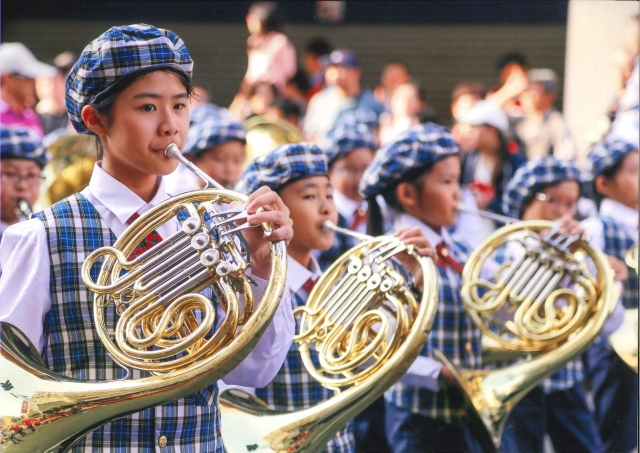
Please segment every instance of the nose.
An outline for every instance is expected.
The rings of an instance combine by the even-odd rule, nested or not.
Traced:
[[[163,136],[170,137],[179,134],[179,123],[176,117],[174,109],[169,109],[169,111],[166,111],[162,116],[159,126],[159,134]]]

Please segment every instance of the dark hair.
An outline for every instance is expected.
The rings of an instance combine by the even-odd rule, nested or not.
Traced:
[[[318,57],[330,54],[333,49],[329,42],[322,37],[316,37],[308,41],[305,47],[305,51],[306,53],[314,55]]]
[[[97,103],[93,104],[99,114],[106,116],[108,121],[111,120],[110,116],[113,105],[118,95],[142,76],[155,71],[161,71],[173,74],[177,76],[186,89],[190,99],[193,95],[194,88],[191,81],[185,73],[165,68],[160,69],[152,69],[145,71],[138,71],[134,73],[126,75],[116,82],[117,86],[112,86],[107,97],[100,99]],[[101,160],[104,150],[98,135],[90,131],[89,134],[96,137],[97,158]]]
[[[278,12],[278,6],[276,2],[267,1],[269,2],[258,2],[251,5],[249,9],[249,14],[255,15],[260,20],[261,26],[261,32],[263,35],[273,31],[278,32],[282,32],[283,26],[281,18]]]
[[[478,82],[463,82],[456,85],[452,91],[451,98],[452,103],[456,102],[459,98],[465,95],[474,95],[483,100],[486,95],[486,88],[482,83]]]
[[[306,95],[308,91],[309,91],[311,87],[308,78],[306,74],[302,69],[298,69],[298,70],[287,82],[287,84],[292,84],[296,86],[302,93]]]
[[[410,70],[408,64],[403,61],[399,60],[391,60],[384,64],[382,72],[384,72],[388,67],[393,66],[401,66],[406,72],[406,73],[410,75]]]
[[[257,92],[259,87],[261,86],[265,86],[269,88],[269,89],[272,93],[275,99],[278,95],[278,91],[275,85],[271,83],[262,81],[263,82],[257,82],[253,84],[250,88],[249,93],[249,98],[253,97]]]
[[[420,193],[422,187],[424,175],[432,169],[436,162],[433,162],[423,167],[411,169],[399,180],[390,187],[385,190],[381,195],[387,205],[399,212],[405,212],[404,209],[398,199],[396,194],[398,186],[402,183],[407,183],[416,188]],[[372,196],[367,199],[369,212],[367,228],[367,234],[378,236],[384,234],[384,220],[382,212],[376,200],[376,196]]]
[[[594,178],[591,184],[592,191],[594,199],[598,208],[605,197],[597,190],[596,183],[596,179],[601,176],[609,180],[613,180],[622,167],[625,158],[622,158],[612,166],[608,168]]]
[[[528,68],[529,66],[527,58],[523,53],[517,51],[504,54],[499,57],[496,63],[496,70],[499,74],[506,66],[512,63],[518,64],[524,68]]]
[[[284,117],[288,117],[293,116],[302,117],[302,110],[299,104],[289,99],[283,98],[277,98],[271,103],[270,107],[276,108],[281,111]]]

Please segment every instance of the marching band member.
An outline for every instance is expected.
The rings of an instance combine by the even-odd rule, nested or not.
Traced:
[[[22,200],[32,206],[37,200],[39,194],[42,170],[49,160],[49,156],[38,135],[31,129],[20,126],[10,126],[0,125],[0,155],[2,167],[1,176],[1,205],[0,238],[9,226],[27,219],[17,204]]]
[[[326,219],[336,223],[338,216],[333,199],[334,190],[329,179],[329,171],[326,156],[317,146],[309,143],[282,146],[254,160],[241,176],[235,190],[249,193],[261,185],[265,185],[279,194],[289,210],[293,224],[294,234],[288,248],[290,258],[287,279],[294,307],[304,306],[311,291],[322,272],[318,263],[312,254],[312,250],[327,250],[333,242],[334,232],[324,230],[323,226]],[[295,343],[291,347],[283,366],[270,384],[254,391],[256,395],[267,403],[270,408],[280,412],[304,409],[319,403],[333,396],[333,391],[325,388],[312,377],[305,369]],[[355,452],[353,423],[349,422],[327,445],[325,452]],[[407,243],[416,245],[418,253],[426,253],[429,247],[423,236],[415,230],[402,230],[396,234]],[[311,348],[312,360],[317,361],[317,351]],[[298,334],[299,325],[295,325]]]
[[[637,109],[635,115],[636,125],[626,137],[610,137],[608,141],[593,148],[588,157],[588,179],[600,201],[598,216],[583,220],[584,229],[591,235],[593,245],[607,254],[617,279],[624,283],[622,301],[624,308],[638,308],[638,275],[636,270],[628,268],[624,261],[627,251],[638,244],[638,189],[639,167]],[[638,374],[632,371],[611,348],[605,338],[600,338],[584,355],[588,376],[591,381],[596,418],[602,440],[602,452],[628,452],[637,447],[638,405]]]
[[[548,434],[555,450],[566,451],[597,452],[601,443],[593,414],[588,407],[583,382],[585,375],[580,356],[544,380],[519,401],[509,415],[502,436],[501,451],[505,453],[517,453],[525,451],[543,451],[545,434]],[[583,232],[574,218],[581,191],[580,184],[581,178],[579,170],[572,161],[558,159],[552,156],[546,156],[529,162],[518,170],[505,188],[503,196],[503,211],[512,217],[524,220],[538,220],[559,221],[568,231]],[[496,259],[500,264],[518,257],[525,249],[515,250],[511,247],[498,249]],[[603,329],[612,331],[610,321],[619,326],[620,316],[609,320]]]
[[[102,148],[101,160],[96,164],[88,187],[81,192],[61,201],[27,221],[9,228],[0,247],[0,298],[0,320],[9,322],[21,329],[41,352],[45,363],[53,372],[74,378],[106,380],[123,379],[129,373],[109,358],[93,324],[93,295],[81,279],[81,267],[87,256],[99,247],[111,245],[123,234],[132,218],[149,210],[168,198],[162,177],[176,169],[177,161],[165,157],[163,151],[171,142],[183,149],[189,125],[187,105],[192,91],[191,78],[193,62],[182,40],[173,32],[144,24],[112,27],[90,43],[83,51],[68,77],[66,101],[71,121],[78,132],[97,136]],[[76,444],[71,451],[112,452],[128,451],[191,452],[224,452],[220,436],[216,383],[180,400],[120,418],[97,429]],[[225,380],[240,385],[263,385],[270,381],[280,367],[292,338],[293,322],[288,295],[283,298],[272,322],[252,352]],[[268,240],[291,240],[292,231],[287,209],[278,195],[267,188],[261,188],[251,194],[246,204],[249,225],[270,222],[276,226]],[[261,285],[270,272],[268,245],[260,231],[253,229],[244,235],[250,246],[254,279]],[[147,245],[167,237],[181,227],[175,217],[144,240]],[[271,208],[268,212],[255,213],[260,206]],[[110,330],[115,329],[115,320],[107,323]],[[106,319],[118,319],[114,310]],[[141,372],[132,370],[133,377],[143,376]]]
[[[463,414],[461,403],[450,398],[446,390],[447,383],[455,380],[453,374],[439,362],[431,357],[431,351],[436,348],[443,352],[455,365],[467,368],[479,368],[481,364],[481,331],[466,314],[460,297],[461,279],[460,274],[470,252],[467,246],[449,235],[447,228],[455,225],[460,194],[460,161],[459,150],[449,130],[431,123],[411,127],[378,151],[362,180],[360,190],[369,203],[370,220],[375,234],[381,233],[383,222],[375,198],[380,194],[389,206],[400,212],[394,223],[394,228],[417,227],[432,245],[436,243],[439,296],[438,309],[430,336],[419,357],[410,367],[407,374],[386,393],[386,428],[388,440],[393,452],[478,451],[477,445],[461,418]]]

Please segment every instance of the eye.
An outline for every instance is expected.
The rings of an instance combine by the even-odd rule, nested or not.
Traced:
[[[187,105],[183,103],[179,103],[174,106],[174,109],[178,110],[182,110],[188,107],[187,106]]]
[[[141,109],[145,112],[151,112],[155,110],[156,109],[154,105],[150,104],[146,104],[141,107]]]
[[[305,194],[307,195],[303,195],[303,199],[308,200],[310,200],[315,199],[315,195],[313,194]]]

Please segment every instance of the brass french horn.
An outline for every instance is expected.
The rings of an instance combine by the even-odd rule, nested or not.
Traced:
[[[222,435],[226,452],[320,452],[341,427],[368,406],[405,373],[426,342],[437,309],[437,276],[435,266],[430,259],[420,257],[411,247],[392,236],[370,237],[339,228],[329,222],[324,226],[341,233],[353,235],[364,241],[340,257],[323,275],[310,294],[306,305],[295,310],[294,314],[301,316],[299,334],[294,338],[307,371],[325,387],[334,390],[335,396],[313,407],[289,413],[278,413],[269,409],[263,401],[239,389],[230,389],[221,393]],[[420,296],[412,286],[412,276],[403,274],[395,257],[405,252],[415,260],[423,276],[423,288]],[[320,367],[314,366],[309,354],[311,347],[318,351]]]
[[[0,412],[2,416],[2,453],[25,452],[43,453],[64,452],[87,433],[116,418],[179,399],[202,389],[226,375],[244,359],[259,339],[274,315],[284,291],[287,257],[284,241],[271,244],[271,275],[259,304],[254,307],[250,278],[246,273],[250,260],[238,234],[246,225],[235,227],[235,221],[247,217],[241,208],[218,212],[215,204],[246,200],[245,195],[220,188],[207,188],[171,198],[138,218],[112,246],[98,249],[87,258],[82,269],[84,282],[96,293],[93,309],[98,334],[115,361],[126,367],[150,371],[152,376],[139,379],[102,382],[81,381],[52,373],[43,364],[34,348],[19,330],[7,323],[2,323],[0,375]],[[127,257],[148,233],[181,211],[189,214],[180,230],[131,261]],[[210,334],[215,317],[214,305],[198,292],[211,285],[226,313],[225,320]],[[105,317],[105,308],[114,306],[119,317],[113,330]],[[166,157],[184,160],[175,144],[170,144],[165,151]],[[97,279],[92,278],[91,267],[102,260]],[[196,168],[196,172],[212,186],[217,184]],[[245,304],[238,303],[241,295]],[[195,312],[203,313],[200,319]]]
[[[505,348],[535,354],[532,359],[497,370],[458,370],[440,353],[436,351],[438,357],[455,375],[466,403],[466,414],[475,436],[486,452],[499,450],[502,431],[510,410],[532,389],[544,379],[586,350],[598,334],[615,304],[613,274],[602,252],[592,248],[587,240],[577,235],[560,234],[552,221],[524,221],[503,227],[487,238],[471,255],[463,271],[462,299],[469,316],[484,334]],[[493,282],[480,278],[481,267],[503,247],[518,247],[522,252],[519,258],[500,267]]]
[[[625,363],[638,374],[638,308],[629,308],[625,310],[624,318],[621,326],[609,336],[609,343],[614,350]],[[637,273],[638,271],[638,244],[626,251],[625,262],[627,266]]]
[[[304,138],[300,132],[287,122],[281,119],[273,120],[268,119],[261,115],[257,115],[247,119],[243,124],[246,130],[246,163],[250,162],[257,157],[268,153],[278,147],[285,144],[290,144],[303,142]]]

